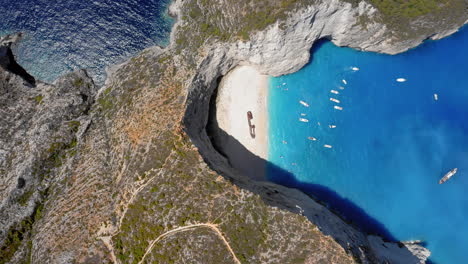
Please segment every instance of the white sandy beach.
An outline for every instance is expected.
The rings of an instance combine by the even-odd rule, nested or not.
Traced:
[[[216,102],[216,117],[219,128],[231,137],[225,137],[224,142],[220,142],[224,152],[233,166],[253,178],[260,180],[264,178],[265,163],[268,153],[268,117],[267,106],[268,84],[268,76],[260,74],[253,66],[239,66],[226,75],[221,82],[218,91],[218,96]],[[253,119],[250,124],[255,126],[254,133],[254,137],[252,137],[247,115],[248,111],[252,112]]]

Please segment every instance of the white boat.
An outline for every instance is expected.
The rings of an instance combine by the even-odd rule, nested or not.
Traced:
[[[341,110],[343,110],[343,108],[339,106],[334,106],[334,109]]]
[[[302,116],[306,116],[306,114],[304,113],[299,114]]]
[[[397,78],[396,81],[399,82],[405,82],[408,81],[404,78]]]
[[[345,88],[342,86],[339,87],[340,90],[344,90]]]
[[[287,141],[283,140],[282,142],[283,144],[287,144]]]
[[[283,86],[287,84],[286,83],[282,83]]]
[[[306,107],[309,107],[309,104],[304,101],[300,100],[299,103]]]
[[[347,85],[347,81],[344,79],[342,80],[343,84]]]
[[[336,125],[329,125],[329,128],[336,128]]]
[[[354,71],[358,71],[361,70],[357,67],[352,67],[351,69]]]
[[[304,118],[299,118],[299,121],[307,123],[308,121],[309,123],[309,120]]]
[[[336,103],[340,103],[340,101],[339,100],[334,98],[330,98],[330,101],[332,101]]]
[[[316,141],[317,139],[313,137],[308,137],[308,139],[312,141]]]
[[[325,144],[324,147],[327,148],[331,149],[333,147],[331,145]]]
[[[438,98],[438,94],[434,94],[434,100],[436,100],[437,102]]]
[[[452,176],[456,174],[458,169],[456,168],[453,169],[447,173],[446,173],[442,179],[440,179],[439,184],[442,184],[449,180]]]
[[[335,90],[331,90],[330,92],[334,94],[339,94],[339,92]]]

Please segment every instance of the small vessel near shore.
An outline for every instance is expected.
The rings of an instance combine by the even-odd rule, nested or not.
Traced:
[[[449,180],[452,176],[456,174],[458,169],[456,168],[453,169],[447,173],[446,173],[442,179],[440,179],[439,184],[442,184]]]
[[[334,106],[334,109],[342,111],[340,110],[343,110],[343,108],[339,106]]]
[[[309,107],[309,104],[304,101],[300,100],[299,103],[306,107]]]
[[[299,118],[299,121],[307,123],[308,121],[309,123],[309,120],[304,118]]]
[[[340,103],[340,101],[339,100],[334,98],[330,98],[330,101],[332,101],[336,103]]]

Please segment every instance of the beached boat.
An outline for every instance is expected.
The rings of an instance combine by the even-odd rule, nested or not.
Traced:
[[[313,137],[308,137],[308,139],[312,141],[316,141],[317,139]]]
[[[453,169],[447,173],[446,173],[442,179],[440,179],[439,184],[442,184],[449,180],[451,177],[457,173],[457,168],[455,168]]]
[[[396,81],[399,82],[406,82],[406,79],[404,78],[397,78]]]
[[[299,121],[303,122],[307,122],[305,123],[309,122],[309,120],[304,118],[299,118]]]
[[[436,100],[437,102],[438,98],[438,94],[434,94],[434,100]]]
[[[309,107],[309,104],[304,101],[300,100],[299,103],[306,107]]]
[[[334,94],[339,94],[339,92],[335,90],[331,90],[330,92]]]
[[[340,103],[340,101],[339,100],[334,98],[330,98],[330,101],[332,101],[336,103]]]
[[[332,146],[331,145],[325,144],[324,147],[326,148],[330,148],[331,150]]]
[[[334,106],[334,109],[341,110],[343,110],[343,108],[339,106]]]

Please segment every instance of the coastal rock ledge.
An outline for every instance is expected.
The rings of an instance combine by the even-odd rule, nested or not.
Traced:
[[[171,4],[170,13],[178,19],[172,31],[170,44],[167,48],[151,47],[126,62],[108,69],[108,77],[103,87],[97,88],[84,69],[68,74],[49,84],[35,79],[15,62],[11,47],[18,38],[8,36],[0,40],[0,263],[405,263],[424,263],[431,252],[417,244],[386,241],[378,236],[363,233],[302,192],[248,177],[235,168],[215,147],[212,139],[220,135],[210,120],[211,105],[221,78],[240,65],[250,65],[263,74],[275,76],[296,71],[310,61],[310,49],[316,40],[326,38],[339,45],[365,50],[395,54],[416,46],[426,39],[446,36],[467,22],[467,2],[463,0],[449,0],[435,9],[393,19],[373,1],[335,0],[328,1],[176,0]]]

